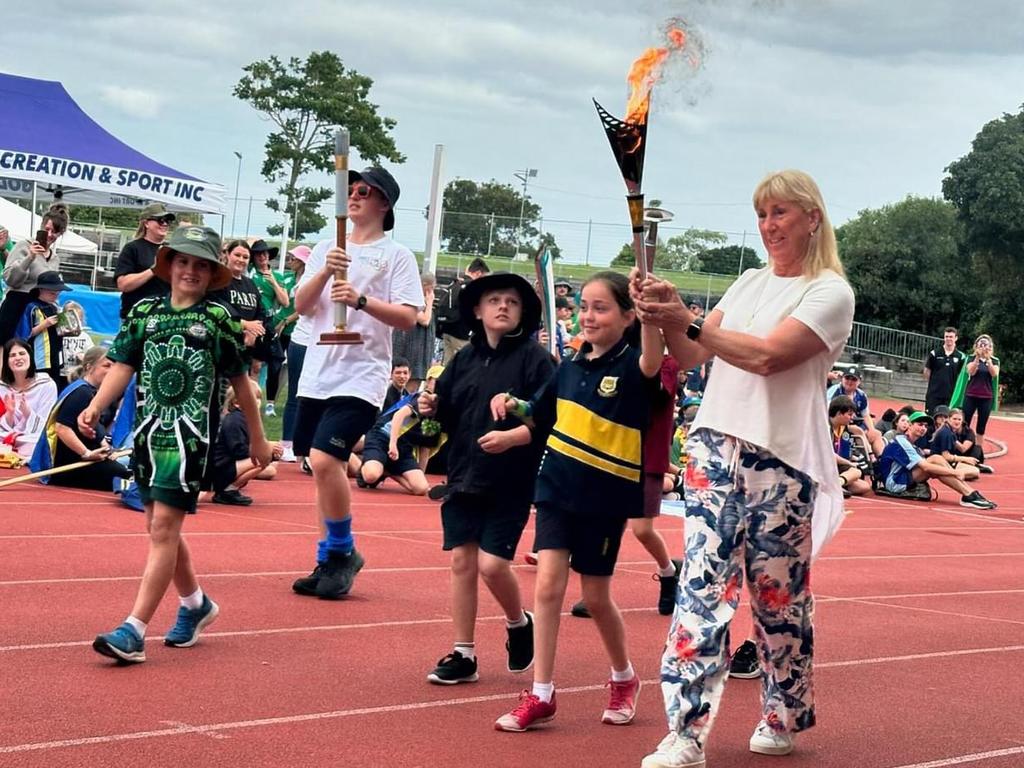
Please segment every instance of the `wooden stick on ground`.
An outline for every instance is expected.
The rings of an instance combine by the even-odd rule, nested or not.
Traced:
[[[91,461],[80,461],[74,463],[15,477],[10,478],[0,481],[0,488],[11,486],[25,482],[89,466],[98,463]],[[131,450],[127,449],[112,453],[106,458],[112,460],[131,454]]]

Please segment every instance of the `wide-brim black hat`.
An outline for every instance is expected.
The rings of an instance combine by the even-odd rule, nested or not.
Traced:
[[[359,181],[363,181],[380,192],[389,204],[389,209],[384,216],[382,227],[385,232],[393,229],[395,221],[394,208],[400,196],[400,187],[392,175],[385,169],[378,167],[369,167],[361,171],[349,170],[349,185]]]
[[[231,271],[219,259],[221,242],[218,234],[212,228],[197,226],[180,227],[173,232],[168,242],[159,248],[153,268],[153,274],[170,284],[170,263],[174,253],[178,252],[211,262],[214,270],[207,291],[219,290],[230,284],[233,278]]]
[[[257,253],[264,252],[268,254],[268,258],[272,260],[278,257],[279,251],[279,247],[273,246],[269,246],[264,240],[260,239],[252,243],[249,248],[251,256]]]
[[[528,281],[519,275],[508,272],[494,272],[472,280],[463,286],[459,294],[459,308],[461,321],[472,331],[479,331],[482,327],[481,321],[476,318],[474,311],[484,292],[514,288],[520,295],[522,300],[522,314],[519,328],[527,334],[533,334],[540,326],[542,310],[541,301]]]

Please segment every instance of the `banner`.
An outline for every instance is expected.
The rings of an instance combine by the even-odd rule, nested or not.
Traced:
[[[547,347],[550,354],[557,359],[561,359],[562,355],[561,335],[557,321],[555,306],[555,298],[552,254],[548,248],[544,247],[535,255],[535,268],[538,288],[542,305],[542,323],[547,333],[548,340]]]
[[[0,149],[0,197],[31,198],[33,181],[48,187],[65,188],[65,201],[112,207],[141,207],[150,202],[162,202],[172,209],[222,214],[225,210],[226,188],[195,179],[169,176],[96,163],[92,163],[27,152]],[[52,198],[52,191],[39,188],[39,199]]]

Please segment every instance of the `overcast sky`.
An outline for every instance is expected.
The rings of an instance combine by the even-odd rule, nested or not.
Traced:
[[[274,189],[258,176],[268,124],[230,94],[244,65],[272,53],[284,58],[330,48],[350,67],[374,79],[371,100],[398,123],[394,135],[408,162],[392,169],[403,187],[399,208],[420,209],[426,204],[434,144],[447,147],[446,176],[516,183],[512,172],[529,166],[539,171],[528,190],[549,220],[592,221],[590,258],[603,261],[627,238],[622,182],[589,99],[596,98],[615,114],[623,114],[628,66],[645,47],[657,42],[657,27],[668,16],[681,15],[699,27],[708,51],[702,70],[693,78],[672,78],[655,91],[644,182],[649,197],[660,197],[681,225],[728,231],[732,242],[757,240],[749,193],[767,170],[798,166],[816,176],[837,225],[862,209],[900,200],[907,194],[939,195],[944,166],[966,153],[981,125],[1024,104],[1024,9],[1018,0],[710,0],[686,2],[584,0],[477,2],[466,0],[271,3],[221,0],[214,7],[170,0],[155,5],[119,0],[51,0],[44,12],[24,2],[5,11],[5,28],[20,31],[0,66],[7,73],[61,81],[82,108],[116,136],[154,158],[187,173],[235,188],[236,150],[243,154],[237,231],[244,229],[249,196],[267,197]],[[568,257],[582,258],[587,248],[587,225],[550,224]],[[400,212],[397,237],[416,249],[423,248],[423,218],[413,210]],[[253,235],[273,220],[258,201],[251,212]]]

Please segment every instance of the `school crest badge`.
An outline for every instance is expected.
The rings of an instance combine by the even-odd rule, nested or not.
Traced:
[[[612,397],[618,394],[618,385],[619,377],[609,376],[604,376],[601,380],[598,386],[598,394],[603,397]]]

